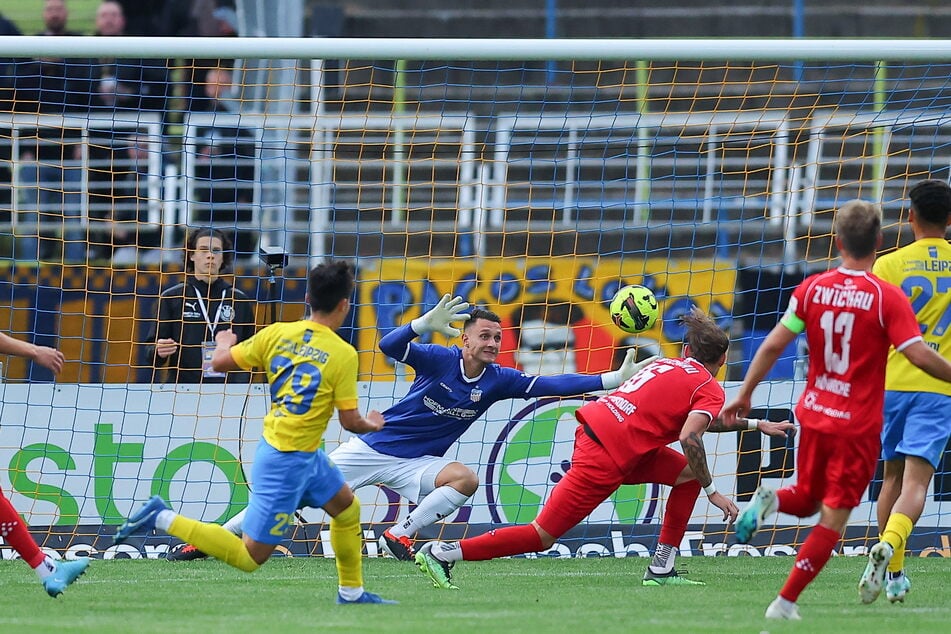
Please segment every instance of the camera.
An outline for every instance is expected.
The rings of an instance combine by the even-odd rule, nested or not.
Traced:
[[[288,263],[288,254],[284,251],[282,247],[274,246],[261,246],[259,249],[259,256],[263,263],[272,269],[286,268]]]

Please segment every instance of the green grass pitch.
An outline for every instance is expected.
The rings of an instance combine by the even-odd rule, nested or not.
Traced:
[[[866,559],[835,557],[800,599],[802,623],[767,621],[761,616],[781,585],[793,560],[789,558],[679,558],[680,565],[688,565],[692,577],[707,581],[707,587],[643,587],[639,584],[647,559],[515,559],[459,564],[454,572],[459,591],[437,590],[410,564],[376,558],[365,562],[366,587],[401,602],[398,606],[335,606],[335,571],[333,561],[319,558],[276,558],[250,576],[215,561],[175,563],[158,560],[94,561],[86,575],[55,601],[46,596],[32,572],[20,561],[0,561],[0,632],[229,632],[432,632],[538,632],[605,633],[780,632],[862,632],[947,632],[951,614],[948,590],[951,579],[951,562],[943,558],[912,559],[910,569],[914,586],[905,604],[890,605],[883,597],[872,606],[861,605],[855,588]]]

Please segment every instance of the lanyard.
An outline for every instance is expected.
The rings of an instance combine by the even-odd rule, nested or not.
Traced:
[[[220,320],[224,301],[226,297],[227,289],[222,291],[221,300],[216,312],[214,322],[211,321],[207,308],[201,295],[197,288],[193,287],[198,301],[199,307],[203,315],[210,332],[212,340],[215,338],[215,331]]]

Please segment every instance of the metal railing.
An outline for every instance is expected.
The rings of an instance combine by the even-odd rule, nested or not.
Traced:
[[[0,148],[10,156],[11,226],[24,229],[23,213],[63,214],[63,203],[52,200],[50,194],[75,194],[77,209],[69,216],[84,226],[117,210],[136,210],[143,203],[147,209],[146,222],[161,223],[163,149],[160,121],[154,115],[126,115],[118,113],[114,116],[0,115]],[[51,179],[43,174],[48,169],[75,173],[75,180]],[[116,183],[116,177],[136,176],[131,180],[141,186],[133,192],[130,183]],[[35,169],[38,173],[35,179],[26,173]],[[29,229],[36,230],[35,221]]]
[[[325,238],[337,231],[388,231],[413,225],[433,231],[489,232],[503,230],[521,211],[547,209],[559,227],[588,222],[612,229],[642,224],[657,214],[661,222],[715,223],[763,218],[791,239],[811,226],[816,211],[857,196],[882,201],[890,212],[901,208],[908,180],[951,169],[946,148],[951,146],[951,115],[929,111],[893,113],[821,112],[796,125],[806,148],[795,157],[785,111],[571,116],[348,116],[197,113],[185,116],[182,140],[162,136],[159,118],[145,115],[88,116],[0,115],[0,150],[10,156],[10,229],[17,236],[64,228],[65,220],[45,221],[49,214],[63,214],[67,195],[77,207],[66,219],[84,228],[129,217],[163,232],[164,244],[171,245],[175,228],[212,222],[258,234],[262,244],[290,247],[294,237],[307,241],[306,254],[319,259],[328,249]],[[75,182],[28,175],[35,166],[73,173]]]

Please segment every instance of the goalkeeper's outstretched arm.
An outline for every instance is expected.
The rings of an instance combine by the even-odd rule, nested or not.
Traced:
[[[654,356],[639,362],[635,362],[635,352],[632,348],[627,353],[619,369],[599,374],[581,374],[573,373],[550,376],[536,376],[528,392],[528,397],[556,396],[570,396],[604,390],[613,390],[660,357]]]

